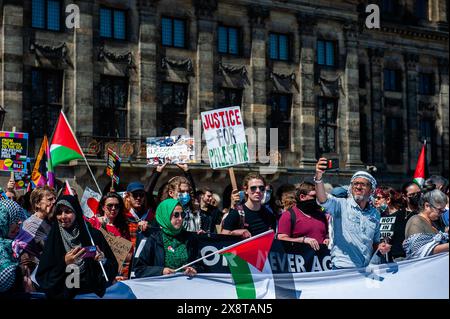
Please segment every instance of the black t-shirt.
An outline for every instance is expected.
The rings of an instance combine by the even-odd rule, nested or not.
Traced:
[[[222,213],[221,212],[218,208],[214,207],[208,207],[208,209],[206,210],[201,210],[201,211],[205,217],[204,220],[202,218],[202,224],[201,228],[206,231],[212,233],[216,233],[216,225],[220,225],[222,217]]]
[[[390,253],[392,257],[389,259],[400,257],[405,257],[405,253],[403,249],[402,244],[405,239],[405,232],[406,224],[410,217],[414,215],[414,213],[408,212],[408,213],[404,210],[400,210],[390,215],[387,214],[382,216],[380,222],[380,234],[382,239],[388,236],[392,238],[388,243],[392,245]]]
[[[262,233],[272,228],[275,232],[276,224],[276,220],[273,214],[271,214],[263,205],[259,211],[254,211],[243,205],[245,216],[244,228],[250,232],[252,236]],[[231,209],[229,213],[225,219],[223,224],[223,228],[230,231],[238,229],[241,229],[240,224],[240,218],[239,213],[236,209]]]

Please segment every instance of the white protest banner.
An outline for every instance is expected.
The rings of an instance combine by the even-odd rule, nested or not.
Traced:
[[[218,168],[229,167],[249,162],[248,145],[246,139],[242,115],[239,106],[235,106],[227,108],[217,109],[201,113],[202,119],[202,124],[206,139],[208,150],[208,154],[211,168],[215,169]]]
[[[118,273],[121,273],[122,268],[126,258],[132,246],[132,242],[121,237],[115,236],[111,234],[102,228],[99,228],[111,249],[119,265]]]
[[[83,213],[87,218],[91,218],[92,217],[96,214],[100,199],[101,199],[101,195],[98,193],[92,190],[88,187],[86,187],[86,188],[81,199],[81,206]]]
[[[157,165],[165,163],[170,163],[175,164],[180,163],[193,163],[195,160],[195,144],[193,138],[186,136],[178,135],[180,136],[151,137],[147,138],[147,165]]]

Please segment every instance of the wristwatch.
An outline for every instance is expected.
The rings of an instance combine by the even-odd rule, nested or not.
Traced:
[[[316,175],[315,177],[314,175],[313,180],[315,183],[322,183],[323,182],[321,177],[321,179],[316,179]]]

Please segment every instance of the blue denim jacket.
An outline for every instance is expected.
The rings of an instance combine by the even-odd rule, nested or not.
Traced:
[[[335,268],[343,268],[364,267],[368,265],[371,259],[373,252],[373,244],[380,242],[380,217],[375,208],[369,204],[363,211],[354,200],[352,194],[347,198],[337,198],[329,196],[326,202],[320,204],[333,218],[333,231],[334,235],[333,242],[333,246],[331,250],[332,264]]]

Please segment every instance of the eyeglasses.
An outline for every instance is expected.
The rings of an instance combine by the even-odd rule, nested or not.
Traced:
[[[136,198],[141,197],[141,198],[145,196],[145,192],[141,191],[137,192],[133,192],[130,194],[134,197],[132,198]]]
[[[250,188],[251,192],[256,192],[258,188],[260,192],[264,192],[265,190],[265,186],[261,185],[262,186],[251,186]]]
[[[434,206],[434,205],[429,202],[428,203],[430,206],[431,207],[436,210],[440,213],[442,213],[446,210],[445,206],[444,208],[438,208]]]
[[[382,196],[376,196],[375,199],[380,200],[385,198]]]
[[[181,212],[175,212],[174,214],[173,212],[173,217],[176,218],[180,218],[180,217],[184,219],[186,215],[186,213],[184,212],[179,213]]]
[[[120,208],[120,205],[118,204],[108,204],[105,206],[109,209],[114,208]]]
[[[368,188],[370,187],[370,184],[369,183],[359,182],[355,182],[351,183],[352,187],[355,188],[357,187]]]

